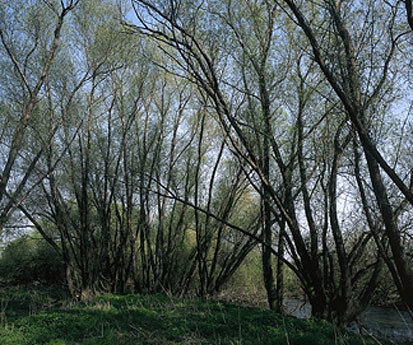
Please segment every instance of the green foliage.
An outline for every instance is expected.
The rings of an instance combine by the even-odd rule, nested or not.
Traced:
[[[67,303],[62,307],[53,307],[49,310],[28,316],[21,314],[10,319],[11,308],[6,308],[3,314],[8,322],[3,322],[0,329],[0,343],[6,345],[52,344],[57,345],[80,344],[84,345],[101,344],[199,344],[290,344],[374,344],[370,340],[347,334],[337,336],[338,332],[329,323],[310,320],[305,321],[279,315],[269,311],[256,308],[246,308],[215,301],[203,301],[192,299],[175,299],[162,295],[128,295],[124,296],[105,295],[86,302],[71,304]],[[22,292],[2,293],[3,300],[7,294],[9,299]],[[30,293],[23,293],[27,304]]]
[[[238,269],[231,278],[224,286],[222,291],[219,297],[229,301],[242,304],[267,306],[267,299],[263,280],[262,263],[261,254],[259,250],[254,250],[249,253]]]
[[[18,288],[9,288],[6,290],[0,290],[1,320],[1,325],[6,326],[10,322],[23,317],[35,314],[42,311],[51,309],[68,297],[68,293],[64,290],[52,288],[47,288],[43,287],[43,288],[30,289],[22,290]]]
[[[240,304],[259,306],[264,307],[268,307],[268,301],[263,279],[262,262],[261,252],[257,249],[250,252],[243,262],[231,278],[225,285],[222,290],[219,297],[225,300]],[[284,298],[295,298],[302,299],[304,295],[299,281],[297,277],[291,269],[284,265]],[[274,270],[277,265],[274,257],[272,266]]]
[[[32,233],[18,238],[8,243],[1,255],[0,260],[0,283],[10,285],[31,284],[36,282],[43,285],[63,284],[64,276],[63,262],[58,254],[46,241],[36,234]]]

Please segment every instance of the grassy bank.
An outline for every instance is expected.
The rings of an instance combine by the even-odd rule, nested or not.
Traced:
[[[278,315],[266,310],[255,308],[242,307],[215,301],[204,301],[189,299],[173,299],[163,295],[127,295],[123,296],[107,295],[82,303],[62,301],[63,296],[57,292],[37,291],[1,291],[1,312],[0,345],[35,345],[39,344],[60,345],[94,345],[171,344],[294,344],[316,345],[339,344],[375,344],[371,339],[365,339],[336,330],[327,323],[309,320],[305,321]]]

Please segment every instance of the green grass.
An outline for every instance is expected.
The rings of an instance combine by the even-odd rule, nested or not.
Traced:
[[[0,336],[0,345],[36,345],[40,344],[57,345],[115,345],[152,344],[275,344],[325,345],[330,344],[375,344],[371,340],[337,331],[327,323],[313,320],[298,320],[291,317],[284,317],[263,309],[242,307],[215,301],[203,301],[192,299],[173,299],[163,295],[107,295],[82,303],[61,303],[59,293],[43,291],[20,291],[0,291],[0,297],[2,302]]]

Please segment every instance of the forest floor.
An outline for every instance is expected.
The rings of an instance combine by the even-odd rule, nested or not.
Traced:
[[[217,301],[208,300],[171,298],[165,295],[104,295],[85,302],[73,302],[59,291],[41,290],[24,290],[2,289],[0,293],[1,308],[0,313],[0,345],[38,345],[42,344],[55,345],[115,345],[152,344],[249,344],[253,345],[268,344],[299,345],[360,344],[386,344],[373,339],[351,334],[333,327],[326,322],[311,320],[300,320],[292,317],[282,316],[263,309],[239,306]]]

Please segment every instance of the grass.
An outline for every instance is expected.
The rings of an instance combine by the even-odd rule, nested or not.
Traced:
[[[62,293],[38,290],[26,291],[0,291],[1,307],[0,345],[36,345],[40,344],[57,345],[112,345],[155,344],[251,344],[292,345],[296,344],[315,345],[340,344],[378,344],[371,340],[343,332],[339,332],[326,322],[310,320],[298,320],[291,317],[283,317],[267,310],[237,306],[217,301],[204,301],[193,299],[175,299],[162,295],[107,295],[95,298],[86,302],[62,302]]]

